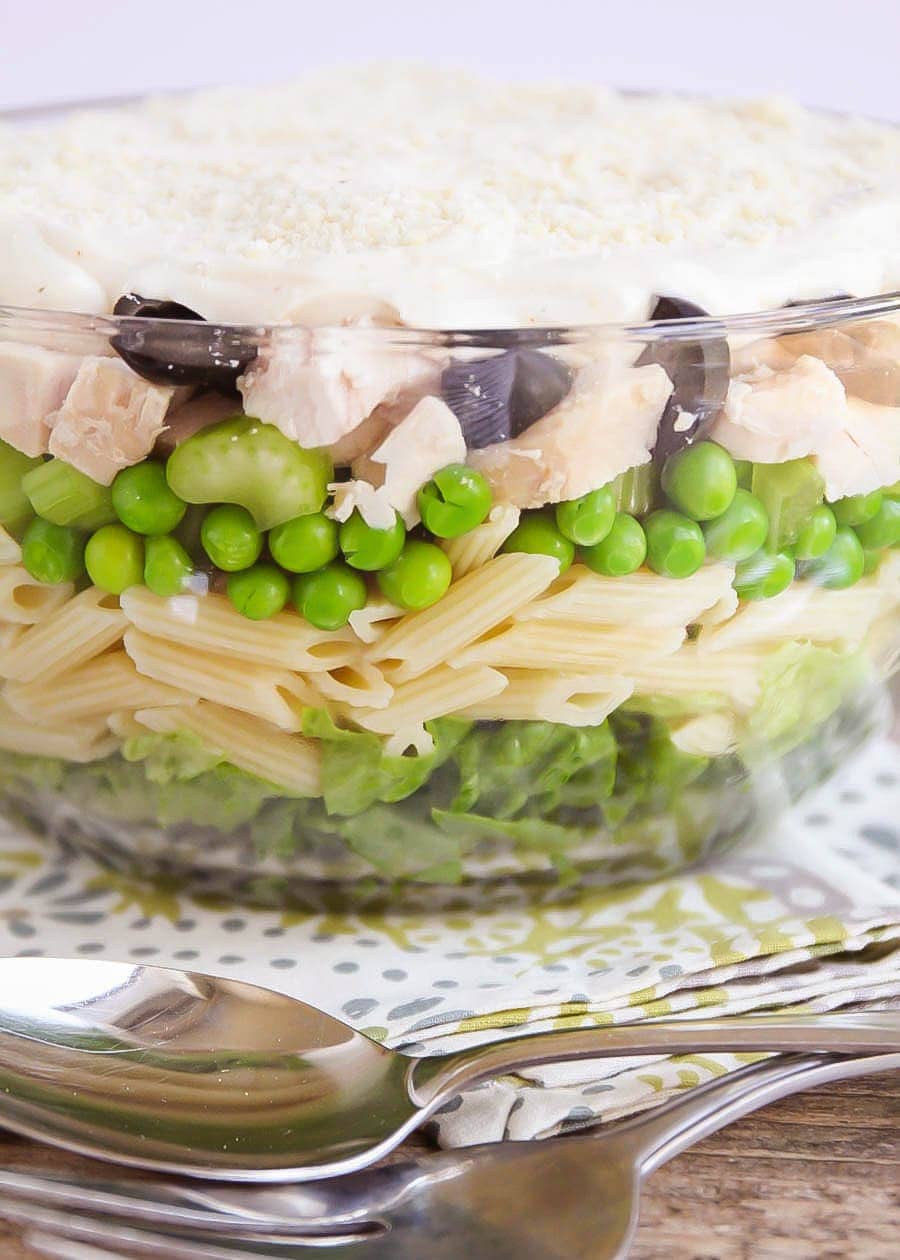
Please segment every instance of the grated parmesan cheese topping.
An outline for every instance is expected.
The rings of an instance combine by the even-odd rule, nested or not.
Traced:
[[[815,113],[781,100],[718,103],[620,94],[599,87],[510,85],[434,68],[384,65],[341,69],[279,87],[206,91],[113,110],[80,110],[53,124],[0,126],[0,301],[102,312],[128,288],[185,301],[213,319],[331,321],[381,302],[405,322],[433,327],[640,318],[652,291],[679,292],[722,314],[835,291],[872,292],[900,285],[900,129],[863,120]]]

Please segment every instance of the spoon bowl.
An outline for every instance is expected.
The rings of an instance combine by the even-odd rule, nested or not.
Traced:
[[[691,1050],[772,1050],[870,1054],[900,1051],[900,1012],[690,1020],[553,1031],[428,1058],[415,1058],[387,1049],[327,1013],[288,996],[236,981],[171,969],[89,960],[13,958],[0,961],[0,1123],[24,1135],[102,1159],[195,1177],[264,1182],[310,1181],[359,1169],[384,1156],[449,1098],[476,1082],[542,1063],[607,1055],[666,1053]]]

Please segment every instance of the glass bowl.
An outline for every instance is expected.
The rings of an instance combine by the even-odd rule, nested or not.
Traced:
[[[370,318],[345,327],[210,325],[186,308],[129,297],[114,317],[0,308],[0,772],[4,813],[116,870],[257,903],[430,905],[567,896],[581,885],[654,878],[694,862],[767,821],[850,754],[882,719],[900,644],[900,294],[886,294],[713,319],[677,299],[661,299],[645,325],[443,332],[379,326]]]

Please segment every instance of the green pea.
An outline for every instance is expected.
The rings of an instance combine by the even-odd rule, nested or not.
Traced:
[[[31,576],[41,582],[51,584],[76,581],[83,573],[85,541],[82,533],[70,527],[56,525],[38,518],[31,521],[22,538],[22,563]]]
[[[561,533],[572,542],[584,547],[594,546],[609,534],[615,520],[617,496],[613,486],[606,486],[586,494],[578,499],[560,503],[555,510],[556,523]]]
[[[111,490],[113,508],[121,523],[133,531],[144,535],[157,536],[169,533],[179,525],[186,512],[186,504],[170,489],[163,465],[148,460],[121,470],[114,479]]]
[[[659,574],[673,578],[686,578],[696,572],[704,562],[706,551],[704,537],[699,525],[684,515],[670,510],[658,510],[650,515],[644,523],[647,540],[647,560],[649,567]]]
[[[321,630],[337,630],[346,625],[352,612],[365,606],[367,599],[367,589],[365,581],[359,574],[342,562],[334,562],[315,572],[296,577],[293,584],[293,601],[298,610],[310,624]]]
[[[312,513],[281,524],[270,531],[268,538],[269,549],[273,557],[282,568],[293,573],[312,573],[330,563],[339,554],[338,525],[322,513]]]
[[[847,526],[859,526],[876,516],[882,505],[883,493],[879,490],[866,494],[848,496],[830,504],[838,525]]]
[[[743,459],[735,459],[734,462],[737,479],[738,487],[747,490],[752,490],[753,465],[752,461]]]
[[[536,511],[524,514],[515,530],[505,541],[502,548],[504,552],[519,552],[531,554],[546,554],[558,560],[561,573],[570,567],[575,558],[575,545],[561,533],[556,524],[554,514]]]
[[[406,610],[420,610],[433,605],[445,594],[452,580],[452,567],[445,553],[435,544],[409,539],[398,557],[377,574],[377,581],[382,594],[393,603]]]
[[[144,563],[144,543],[142,538],[121,524],[109,524],[98,529],[87,542],[84,556],[86,569],[94,585],[110,594],[118,595],[130,587],[141,583],[143,579]]]
[[[238,416],[201,430],[177,447],[168,460],[166,474],[171,489],[185,502],[194,504],[231,503],[244,507],[253,517],[259,530],[265,531],[296,517],[321,510],[326,500],[328,484],[333,474],[331,462],[323,450],[305,450],[274,427],[247,416]]]
[[[856,533],[864,549],[877,549],[895,546],[900,540],[900,497],[885,495],[877,513],[867,521],[856,527]]]
[[[256,562],[262,550],[263,538],[250,512],[244,508],[231,504],[224,504],[212,509],[206,516],[201,527],[201,539],[204,550],[214,565],[226,572],[234,572],[247,569]]]
[[[687,516],[699,522],[721,516],[731,504],[737,488],[737,474],[733,460],[725,449],[713,442],[702,441],[679,452],[667,460],[662,473],[662,487],[673,505]]]
[[[736,568],[733,586],[740,598],[747,601],[771,598],[781,593],[791,585],[795,575],[795,563],[793,558],[787,551],[773,552],[761,550],[754,555],[738,564]]]
[[[582,550],[581,557],[586,565],[596,572],[608,576],[623,576],[638,570],[645,560],[647,551],[646,535],[640,523],[631,515],[621,512],[616,514],[611,530],[604,539],[595,545]]]
[[[260,564],[239,572],[232,573],[227,580],[227,594],[235,609],[250,620],[263,620],[273,617],[285,607],[290,594],[290,584],[287,575],[278,567],[268,564]]]
[[[722,515],[707,523],[703,531],[708,552],[718,559],[737,562],[747,559],[760,549],[765,543],[769,528],[768,514],[763,504],[747,490],[738,487],[731,504]]]
[[[169,536],[149,537],[145,542],[144,584],[156,595],[165,599],[183,593],[194,568],[193,563],[188,553],[175,537]]]
[[[833,543],[837,529],[837,523],[831,509],[824,504],[813,510],[798,532],[794,550],[798,560],[808,560],[815,559],[823,555]]]
[[[853,529],[847,526],[839,526],[832,546],[819,558],[804,565],[803,576],[829,589],[843,589],[853,585],[863,576],[865,567],[865,557],[863,547]]]
[[[417,498],[418,509],[425,527],[436,537],[447,539],[459,537],[482,523],[486,518],[492,506],[492,494],[489,484],[481,473],[463,464],[453,464],[441,469],[419,492]]]
[[[397,558],[402,551],[406,536],[404,523],[396,513],[393,526],[387,529],[377,529],[367,524],[358,511],[354,512],[341,526],[339,532],[339,545],[348,564],[355,569],[366,571],[380,570]]]

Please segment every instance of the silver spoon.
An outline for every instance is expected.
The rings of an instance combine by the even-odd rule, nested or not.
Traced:
[[[429,1058],[415,1058],[385,1049],[338,1019],[292,998],[244,983],[175,970],[89,960],[16,958],[0,961],[0,1124],[30,1137],[101,1159],[195,1177],[269,1183],[318,1179],[357,1170],[381,1158],[458,1091],[480,1081],[549,1062],[626,1054],[664,1054],[689,1051],[821,1051],[856,1055],[900,1051],[900,1012],[706,1019],[548,1032]]]
[[[637,1224],[642,1178],[691,1145],[769,1102],[825,1083],[900,1068],[900,1054],[851,1059],[822,1056],[784,1056],[753,1065],[693,1089],[665,1105],[622,1123],[544,1142],[503,1142],[438,1154],[421,1154],[410,1162],[366,1170],[350,1176],[293,1187],[217,1186],[173,1182],[101,1183],[18,1175],[1,1170],[4,1216],[22,1225],[95,1245],[123,1247],[121,1254],[220,1260],[233,1256],[291,1258],[326,1254],[360,1260],[417,1260],[425,1252],[435,1260],[488,1256],[495,1260],[616,1260],[626,1254]],[[55,1257],[74,1254],[48,1239],[40,1249]]]

